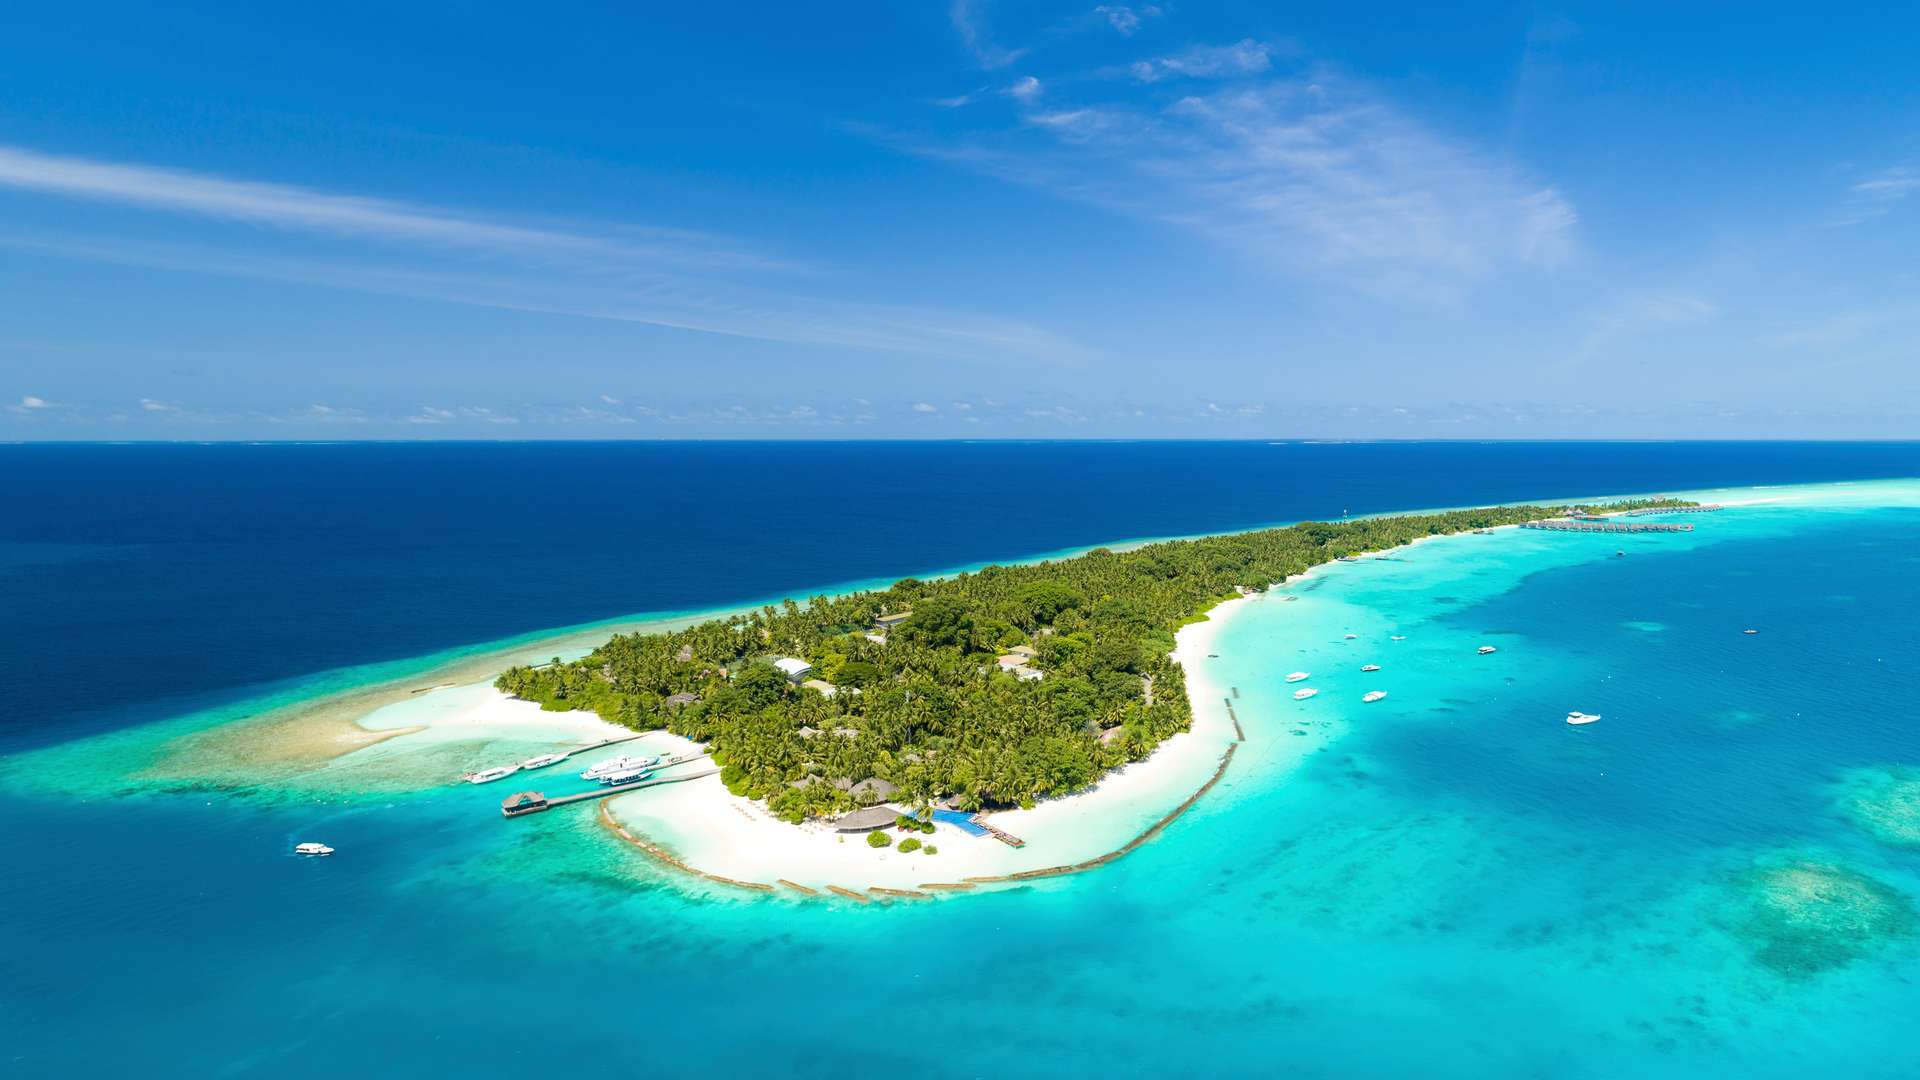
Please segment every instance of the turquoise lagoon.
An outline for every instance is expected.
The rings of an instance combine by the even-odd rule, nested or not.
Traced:
[[[1701,516],[1689,535],[1567,536],[1510,530],[1432,540],[1375,560],[1331,566],[1245,607],[1223,627],[1206,677],[1235,691],[1248,738],[1221,784],[1158,840],[1100,872],[987,893],[873,907],[753,897],[692,885],[609,840],[583,812],[501,822],[494,790],[438,786],[361,792],[351,783],[220,785],[129,794],[106,757],[139,756],[135,732],[12,758],[0,810],[41,827],[0,831],[10,881],[0,942],[8,1058],[19,1075],[305,1075],[439,1071],[524,1076],[617,1062],[664,1074],[1132,1075],[1204,1068],[1223,1075],[1911,1076],[1905,1018],[1920,1012],[1920,846],[1914,846],[1920,686],[1920,486],[1878,483],[1719,494],[1778,500]],[[315,835],[342,849],[329,861],[286,858],[289,843]],[[398,743],[344,758],[332,770],[373,769]],[[1310,670],[1317,698],[1292,701],[1291,670]],[[1586,728],[1563,724],[1572,708],[1604,716]]]

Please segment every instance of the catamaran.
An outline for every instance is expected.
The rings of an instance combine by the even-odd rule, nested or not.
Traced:
[[[1310,677],[1310,673],[1303,671],[1297,671],[1286,675],[1285,682],[1292,683],[1304,681]]]
[[[462,778],[471,784],[481,784],[499,780],[518,772],[521,766],[517,764],[486,769],[467,774]]]
[[[1362,698],[1363,702],[1370,703],[1384,699],[1388,696],[1387,692],[1377,690],[1366,693]]]
[[[1565,721],[1570,725],[1581,725],[1593,723],[1601,719],[1600,714],[1588,714],[1578,711],[1571,711]]]
[[[313,842],[304,842],[296,845],[294,849],[295,853],[304,856],[325,856],[333,854],[335,849],[324,844]]]
[[[532,770],[550,766],[565,760],[568,755],[561,753],[550,753],[528,759],[520,763],[519,768],[523,770]]]
[[[1293,696],[1295,700],[1305,700],[1314,696],[1318,693],[1318,689],[1308,688],[1304,688],[1294,692]]]

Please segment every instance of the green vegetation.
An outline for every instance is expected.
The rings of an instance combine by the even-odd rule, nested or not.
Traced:
[[[1523,522],[1557,514],[1561,508],[1519,506],[1299,525],[1226,536],[1151,544],[1123,553],[1101,548],[1075,558],[1024,566],[993,567],[941,581],[903,580],[888,589],[783,604],[673,632],[617,636],[580,661],[510,669],[496,681],[500,689],[553,710],[587,709],[639,731],[662,727],[709,745],[729,791],[766,801],[781,817],[795,822],[885,800],[908,806],[945,798],[964,810],[1017,805],[1082,788],[1113,767],[1141,758],[1191,721],[1183,674],[1170,658],[1175,631],[1241,591],[1257,591],[1320,563],[1429,536]],[[783,657],[800,658],[837,691],[829,695],[795,686],[771,661]],[[856,785],[870,777],[896,786],[891,794]],[[1591,509],[1687,504],[1643,500]],[[881,616],[912,614],[882,630]]]
[[[922,847],[922,842],[916,837],[909,837],[901,841],[898,845],[897,850],[903,853],[908,853],[918,850]]]
[[[870,847],[878,849],[887,847],[892,843],[891,838],[885,830],[875,830],[867,835],[867,842]]]
[[[935,846],[930,844],[924,846],[922,849],[923,855],[938,855],[938,848]]]

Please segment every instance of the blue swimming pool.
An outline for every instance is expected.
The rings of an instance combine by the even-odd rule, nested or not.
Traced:
[[[935,821],[954,825],[971,835],[980,836],[989,835],[987,830],[972,821],[972,814],[942,809],[937,809],[932,812]]]

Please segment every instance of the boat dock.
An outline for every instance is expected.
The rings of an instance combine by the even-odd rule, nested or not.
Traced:
[[[1523,523],[1519,527],[1524,529],[1565,532],[1600,533],[1682,533],[1695,531],[1691,523],[1616,522],[1594,519],[1550,519]]]
[[[977,816],[972,819],[973,824],[984,830],[994,838],[1014,848],[1024,847],[1025,841],[995,826]]]
[[[561,752],[562,760],[569,759],[577,755],[636,740],[643,737],[646,733],[642,732],[607,739]],[[462,777],[461,782],[466,778]]]
[[[716,765],[706,769],[669,776],[656,776],[650,779],[627,784],[605,785],[593,790],[548,799],[541,792],[522,792],[511,796],[502,803],[503,816],[512,817],[535,813],[560,806],[596,800],[647,788],[698,779],[717,774],[720,770]],[[708,756],[705,752],[683,756],[665,761],[654,767],[656,772],[702,759]],[[612,742],[627,741],[623,738]]]
[[[1647,507],[1626,511],[1623,516],[1631,517],[1636,516],[1674,514],[1706,513],[1719,511],[1725,508],[1720,504],[1703,504],[1692,506],[1668,507]]]

